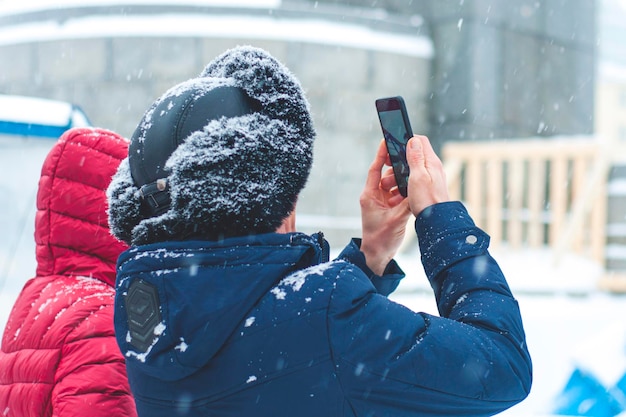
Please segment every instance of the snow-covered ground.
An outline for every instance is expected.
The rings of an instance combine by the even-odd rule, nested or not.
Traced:
[[[529,349],[533,359],[534,379],[531,393],[526,400],[500,415],[511,417],[531,417],[548,416],[552,410],[554,398],[564,386],[575,366],[590,370],[608,387],[626,372],[626,320],[626,296],[613,295],[596,290],[596,283],[602,272],[598,266],[584,259],[566,256],[560,264],[554,265],[552,254],[547,251],[518,251],[494,253],[520,305],[525,327]],[[437,314],[436,307],[419,264],[403,255],[398,259],[409,275],[392,298],[414,310]]]

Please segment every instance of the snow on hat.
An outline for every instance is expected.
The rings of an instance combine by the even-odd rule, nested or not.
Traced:
[[[313,143],[315,136],[308,103],[298,81],[287,68],[264,50],[248,46],[240,46],[227,51],[210,62],[199,76],[171,88],[147,110],[132,137],[128,157],[122,162],[108,189],[110,228],[115,237],[127,243],[135,245],[194,237],[211,239],[271,232],[277,228],[293,209],[298,195],[306,184],[312,163]]]

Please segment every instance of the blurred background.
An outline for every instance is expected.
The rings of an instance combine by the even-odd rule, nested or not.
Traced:
[[[405,98],[414,130],[430,137],[438,151],[448,141],[495,140],[563,135],[592,135],[595,131],[595,110],[601,107],[600,57],[620,55],[619,20],[614,8],[623,14],[623,2],[583,0],[340,0],[172,0],[28,0],[22,1],[0,0],[0,93],[33,96],[69,101],[80,106],[96,126],[106,127],[129,137],[146,108],[171,86],[199,74],[205,64],[229,47],[244,43],[265,48],[288,66],[300,79],[310,100],[318,133],[314,174],[300,202],[302,228],[323,227],[332,243],[341,243],[358,231],[358,199],[365,173],[381,135],[373,103],[377,97],[399,95]],[[605,49],[600,41],[602,17],[614,21]],[[604,106],[617,110],[619,102]]]
[[[623,317],[626,312],[626,139],[626,0],[67,0],[0,0],[0,95],[58,100],[82,110],[89,123],[130,137],[147,107],[170,87],[198,75],[210,60],[232,46],[248,44],[266,49],[294,71],[308,95],[318,134],[313,172],[298,206],[298,228],[306,232],[322,231],[337,250],[360,231],[358,198],[369,166],[382,135],[374,107],[376,97],[403,95],[415,133],[427,134],[446,165],[452,196],[465,202],[477,223],[492,235],[492,249],[521,301],[530,338],[536,345],[536,384],[528,401],[511,411],[511,415],[534,415],[555,410],[554,399],[575,369],[603,368],[589,359],[603,357],[617,370],[598,385],[614,393],[626,369]],[[4,230],[9,230],[0,261],[0,298],[9,291],[5,312],[21,283],[8,284],[20,269],[34,270],[34,265],[17,255],[11,232],[22,245],[32,239],[30,219],[40,164],[47,148],[42,144],[2,151],[0,216]],[[416,240],[408,235],[401,255],[409,275],[397,298],[411,307],[436,313],[415,252]],[[42,106],[0,100],[0,118],[10,110],[38,116],[51,111]],[[593,339],[616,348],[609,354],[573,355],[582,339]],[[605,414],[589,406],[572,415],[615,415],[626,407],[623,392],[622,405],[607,406]],[[611,340],[590,336],[590,329],[610,327]],[[17,173],[29,167],[29,177]],[[16,186],[17,177],[29,182]]]

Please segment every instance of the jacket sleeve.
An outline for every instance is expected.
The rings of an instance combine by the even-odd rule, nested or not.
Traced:
[[[124,359],[115,340],[113,330],[113,309],[111,304],[95,312],[90,308],[84,308],[93,312],[77,324],[75,329],[69,334],[63,347],[55,378],[56,382],[51,396],[52,415],[60,417],[76,416],[107,417],[113,416],[136,417],[135,403],[130,391],[127,378]],[[80,314],[79,310],[71,312],[75,314]]]
[[[398,265],[395,260],[391,260],[387,265],[382,276],[377,275],[367,266],[364,254],[360,251],[361,239],[353,238],[350,242],[339,255],[338,258],[351,263],[359,268],[370,280],[376,289],[378,293],[387,296],[396,290],[401,280],[405,277],[405,273]]]
[[[440,313],[440,317],[412,311],[379,295],[366,278],[355,269],[343,269],[336,285],[329,308],[329,328],[332,350],[339,379],[352,408],[357,415],[395,416],[400,415],[433,416],[437,415],[476,416],[493,415],[523,400],[529,393],[532,375],[530,356],[527,350],[519,308],[496,262],[488,253],[488,236],[476,227],[461,203],[444,203],[431,207],[416,220],[423,265],[434,290]]]

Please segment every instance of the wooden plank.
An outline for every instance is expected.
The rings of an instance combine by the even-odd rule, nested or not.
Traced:
[[[487,189],[486,202],[487,206],[486,211],[486,230],[491,238],[491,248],[497,248],[501,244],[503,237],[502,223],[503,211],[503,161],[499,159],[492,159],[486,163],[486,175]]]
[[[483,192],[482,175],[483,162],[478,155],[473,155],[473,157],[468,160],[467,164],[465,180],[466,199],[467,201],[468,210],[477,225],[482,228],[485,228],[483,212],[484,209],[482,201]]]
[[[610,166],[610,157],[598,151],[590,174],[585,181],[585,185],[575,201],[573,206],[571,215],[566,226],[562,232],[555,247],[555,257],[558,261],[566,251],[570,249],[570,245],[573,235],[578,228],[586,227],[584,221],[586,213],[589,213],[593,204],[598,203],[598,210],[595,214],[596,218],[592,220],[590,233],[595,259],[604,259],[604,248],[606,237],[605,231],[606,223],[606,206],[607,202],[606,183]]]
[[[546,174],[546,164],[545,160],[536,158],[529,161],[528,180],[528,205],[529,217],[527,229],[528,231],[528,243],[530,247],[538,247],[543,245],[544,227],[542,220],[544,208],[545,187],[547,183]]]
[[[618,294],[626,294],[626,274],[608,273],[599,279],[598,286],[599,289],[605,291]]]
[[[600,181],[597,186],[596,190],[596,194],[590,218],[590,230],[592,231],[589,244],[591,248],[591,257],[603,266],[605,265],[606,255],[605,251],[606,245],[606,230],[608,203],[608,196],[606,184],[606,181]]]
[[[558,239],[562,232],[563,226],[566,222],[567,210],[567,157],[561,154],[554,155],[551,161],[550,178],[550,188],[549,205],[550,214],[549,237],[548,241],[550,246],[554,247],[557,243]]]
[[[568,209],[570,213],[573,211],[574,203],[581,195],[583,191],[586,179],[590,176],[589,169],[590,160],[589,155],[577,155],[573,160],[571,186],[571,199],[570,206]],[[570,243],[570,247],[577,253],[581,253],[584,251],[588,241],[587,237],[588,233],[585,233],[585,226],[581,227],[578,227],[573,231]],[[589,219],[583,219],[583,225],[588,223]]]
[[[567,153],[568,156],[573,157],[577,155],[587,155],[594,152],[597,146],[597,142],[588,139],[590,138],[561,140],[542,139],[468,142],[449,142],[445,145],[449,147],[445,157],[458,157],[462,159],[466,159],[468,155],[476,154],[481,155],[482,159],[497,158],[503,159],[509,155],[513,154],[527,158],[537,158],[548,157],[551,155]]]
[[[461,200],[461,178],[463,163],[461,159],[457,158],[451,158],[445,160],[444,168],[446,176],[446,180],[448,185],[449,196],[451,200]]]
[[[522,218],[521,214],[523,202],[524,190],[524,161],[520,158],[512,158],[509,165],[510,169],[509,175],[508,194],[509,209],[508,234],[510,244],[514,248],[519,248],[522,244],[523,235],[522,232]]]

